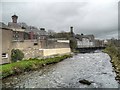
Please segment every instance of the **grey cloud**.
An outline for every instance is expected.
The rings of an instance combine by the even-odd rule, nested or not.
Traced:
[[[3,21],[6,23],[12,20],[10,17],[15,12],[19,17],[19,22],[25,22],[29,25],[31,25],[39,27],[44,27],[48,30],[49,29],[51,29],[57,32],[62,31],[69,31],[69,27],[72,26],[74,27],[74,32],[77,33],[94,34],[96,37],[101,38],[105,38],[111,35],[115,36],[115,38],[117,34],[111,34],[111,32],[112,32],[116,33],[118,24],[117,23],[117,13],[118,15],[117,6],[117,2],[101,2],[103,3],[93,2],[88,1],[86,2],[55,2],[49,3],[41,2],[35,3],[37,2],[25,3],[26,2],[18,3],[7,3],[7,2],[2,5],[3,9]],[[108,35],[105,35],[106,31]],[[115,0],[110,0],[113,1]]]

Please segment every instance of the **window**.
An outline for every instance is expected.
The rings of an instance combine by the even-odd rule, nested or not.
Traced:
[[[38,43],[34,43],[34,45],[38,45]]]
[[[2,58],[8,58],[8,54],[6,53],[2,53]]]

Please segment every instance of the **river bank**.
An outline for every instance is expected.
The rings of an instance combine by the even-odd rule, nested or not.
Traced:
[[[67,58],[69,58],[73,56],[70,54],[66,55],[58,56],[55,56],[51,58],[40,59],[34,58],[35,59],[24,60],[17,62],[12,63],[3,65],[0,66],[1,70],[0,72],[3,72],[0,74],[0,78],[3,79],[13,75],[17,75],[23,73],[23,72],[27,72],[39,69],[47,65],[56,63],[61,61]]]
[[[116,75],[115,79],[119,81],[120,84],[120,50],[119,52],[120,48],[120,47],[116,47],[115,45],[111,45],[109,46],[104,50],[102,51],[108,54],[111,58],[110,62],[111,62],[114,69],[116,73]]]
[[[46,66],[41,69],[29,72],[15,76],[13,76],[4,80],[3,81],[3,88],[118,88],[118,83],[115,79],[116,74],[115,73],[110,62],[110,58],[108,54],[102,52],[99,52],[95,53],[87,53],[81,54],[79,53],[70,58],[65,59],[60,62],[55,64],[51,64]],[[80,82],[84,80],[86,80],[92,83],[88,85]]]

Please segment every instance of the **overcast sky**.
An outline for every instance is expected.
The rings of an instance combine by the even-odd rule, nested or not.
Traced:
[[[8,24],[8,22],[11,22],[11,17],[14,13],[19,16],[18,21],[19,22],[24,22],[28,25],[30,25],[38,27],[45,27],[47,31],[48,30],[54,30],[55,32],[66,31],[68,32],[69,31],[69,27],[72,26],[74,27],[74,32],[79,34],[83,33],[84,34],[94,34],[96,38],[106,39],[107,38],[113,38],[111,37],[117,38],[118,36],[118,2],[119,0],[79,0],[43,0],[38,1],[36,0],[18,0],[18,2],[15,1],[17,0],[2,0],[2,22],[5,22],[3,23]]]

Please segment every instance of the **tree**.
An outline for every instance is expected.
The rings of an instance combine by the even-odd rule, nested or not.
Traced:
[[[24,54],[21,50],[17,49],[12,49],[11,54],[11,59],[14,63],[15,62],[19,60],[22,60],[24,58]]]
[[[77,47],[77,42],[75,38],[71,38],[70,41],[70,47],[72,51],[76,51],[75,50]]]

